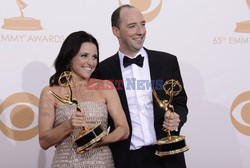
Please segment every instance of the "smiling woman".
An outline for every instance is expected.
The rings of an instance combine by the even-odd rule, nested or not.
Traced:
[[[82,31],[78,31],[70,34],[65,40],[56,59],[54,64],[56,72],[50,79],[50,85],[45,87],[41,92],[39,108],[39,141],[42,148],[46,150],[52,146],[56,146],[56,151],[52,163],[52,168],[87,167],[110,168],[114,167],[111,151],[107,145],[128,138],[129,132],[128,125],[117,93],[115,88],[109,89],[88,89],[93,88],[101,82],[109,86],[114,85],[110,82],[97,79],[90,83],[88,82],[93,73],[96,69],[99,63],[99,49],[97,40],[92,35]],[[79,143],[79,135],[87,136],[92,131],[98,131],[98,136],[94,139],[94,143],[86,141],[86,139]],[[115,129],[107,135],[106,132],[108,125],[108,114],[115,122]],[[64,156],[70,156],[66,160]],[[78,145],[83,143],[83,146]]]

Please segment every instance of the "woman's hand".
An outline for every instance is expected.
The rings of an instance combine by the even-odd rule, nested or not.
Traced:
[[[77,111],[73,113],[70,119],[70,124],[72,128],[79,128],[84,126],[85,125],[83,113],[79,111]]]

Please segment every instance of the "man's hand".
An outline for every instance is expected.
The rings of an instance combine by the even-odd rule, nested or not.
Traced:
[[[172,131],[177,130],[180,122],[180,118],[178,114],[174,112],[172,112],[169,110],[165,113],[164,118],[163,127],[167,130]]]

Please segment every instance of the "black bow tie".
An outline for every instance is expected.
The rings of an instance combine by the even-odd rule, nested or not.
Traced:
[[[136,64],[141,67],[143,66],[143,63],[144,57],[143,57],[140,55],[139,54],[136,58],[132,59],[126,56],[124,56],[123,61],[124,68],[125,68],[130,65],[134,63],[135,64]]]

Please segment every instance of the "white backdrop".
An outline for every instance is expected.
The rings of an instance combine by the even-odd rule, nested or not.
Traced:
[[[41,1],[21,0],[0,0],[0,71],[0,164],[0,168],[14,168],[18,167],[33,168],[49,168],[52,160],[54,149],[53,147],[46,151],[41,149],[38,142],[37,130],[38,102],[41,89],[48,84],[48,79],[54,71],[52,65],[66,36],[73,31],[84,30],[94,35],[99,40],[101,61],[116,52],[118,48],[118,43],[111,31],[110,17],[113,10],[121,4],[128,3],[136,5],[141,9],[148,21],[147,26],[147,38],[145,42],[145,47],[168,52],[177,56],[179,61],[185,86],[188,96],[189,113],[187,122],[182,131],[190,150],[185,153],[188,167],[193,168],[250,168],[250,80],[249,76],[250,68],[250,25],[250,0],[191,0],[187,1],[179,0],[95,0],[45,0]],[[237,23],[239,28],[245,27],[244,32],[241,28],[236,32]],[[18,4],[24,9],[19,9]]]

